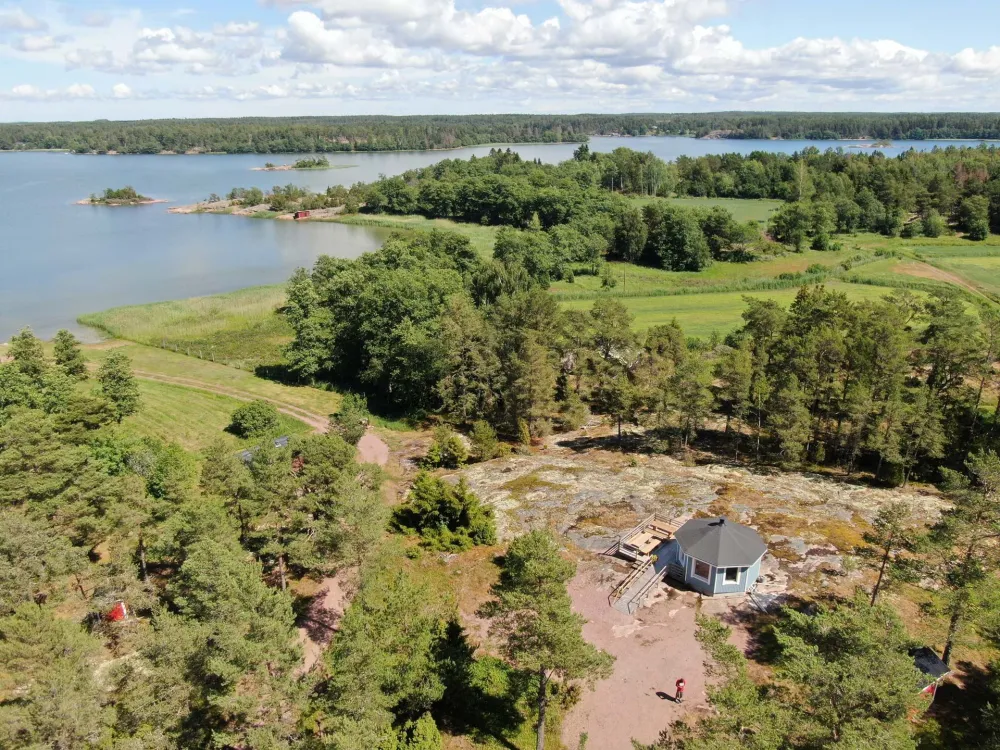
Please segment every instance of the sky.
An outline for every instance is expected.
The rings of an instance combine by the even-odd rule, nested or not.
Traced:
[[[977,0],[865,0],[559,0],[130,0],[0,0],[0,121],[309,115],[630,112],[697,112],[723,110],[892,111],[1000,111],[1000,3]]]

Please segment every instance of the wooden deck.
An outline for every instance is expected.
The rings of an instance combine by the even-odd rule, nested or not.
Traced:
[[[619,554],[631,560],[644,560],[662,543],[672,538],[681,525],[674,520],[653,514],[635,527],[619,537],[617,543],[607,552],[612,555]]]

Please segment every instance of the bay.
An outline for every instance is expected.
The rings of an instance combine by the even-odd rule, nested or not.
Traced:
[[[290,183],[321,191],[330,185],[366,182],[446,159],[487,155],[490,145],[449,151],[332,154],[329,160],[337,169],[319,171],[253,172],[268,161],[280,164],[294,161],[295,155],[81,156],[62,153],[0,153],[0,342],[27,325],[46,338],[64,326],[92,341],[97,335],[74,322],[78,315],[115,306],[183,298],[284,281],[297,266],[309,266],[321,253],[350,259],[379,246],[387,234],[386,230],[327,223],[278,222],[213,215],[168,215],[168,206],[195,202],[238,186],[268,187]],[[792,153],[805,147],[844,148],[859,144],[843,141],[807,141],[703,140],[657,137],[620,138],[591,138],[590,149],[605,153],[621,146],[651,152],[664,159],[731,152],[748,153],[758,150]],[[106,188],[127,186],[169,203],[135,207],[75,206],[75,202]],[[517,144],[509,147],[526,158],[555,163],[571,157],[575,144]],[[910,148],[925,149],[976,142],[902,141],[882,150],[890,157]]]

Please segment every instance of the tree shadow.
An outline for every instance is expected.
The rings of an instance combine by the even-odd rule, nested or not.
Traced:
[[[509,738],[517,733],[526,719],[517,705],[530,688],[531,676],[513,668],[495,657],[485,656],[477,659],[462,626],[457,621],[451,621],[438,648],[437,659],[442,665],[442,674],[446,692],[433,711],[440,725],[452,733],[468,735],[474,738],[490,738],[509,750],[518,750]]]
[[[338,629],[339,622],[343,616],[344,612],[336,609],[327,609],[324,605],[324,599],[328,592],[327,588],[322,588],[313,595],[297,599],[293,606],[296,616],[296,622],[298,626],[304,628],[310,640],[325,647],[329,644]]]
[[[985,725],[983,711],[989,703],[995,699],[992,676],[989,670],[966,661],[962,661],[955,665],[957,671],[961,672],[961,684],[954,680],[947,680],[937,688],[934,701],[924,716],[938,721],[946,747],[969,747],[978,739],[983,739],[991,733]]]

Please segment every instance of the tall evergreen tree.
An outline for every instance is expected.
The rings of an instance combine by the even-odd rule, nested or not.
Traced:
[[[65,373],[73,377],[82,379],[86,378],[86,362],[80,348],[80,343],[72,333],[62,328],[57,333],[54,339],[54,356],[56,365],[62,368]]]
[[[544,750],[546,715],[549,698],[549,683],[553,678],[595,680],[610,675],[613,657],[586,642],[582,635],[583,618],[573,612],[565,585],[575,572],[575,565],[562,557],[554,539],[545,532],[534,531],[513,541],[504,557],[499,581],[492,588],[493,599],[482,607],[482,614],[492,619],[491,633],[500,640],[503,654],[516,666],[534,673],[537,679],[537,750]]]
[[[120,424],[125,417],[136,413],[140,409],[141,401],[138,383],[132,372],[131,361],[126,354],[118,350],[112,350],[102,362],[98,370],[97,378],[101,395],[111,403],[117,420]]]

